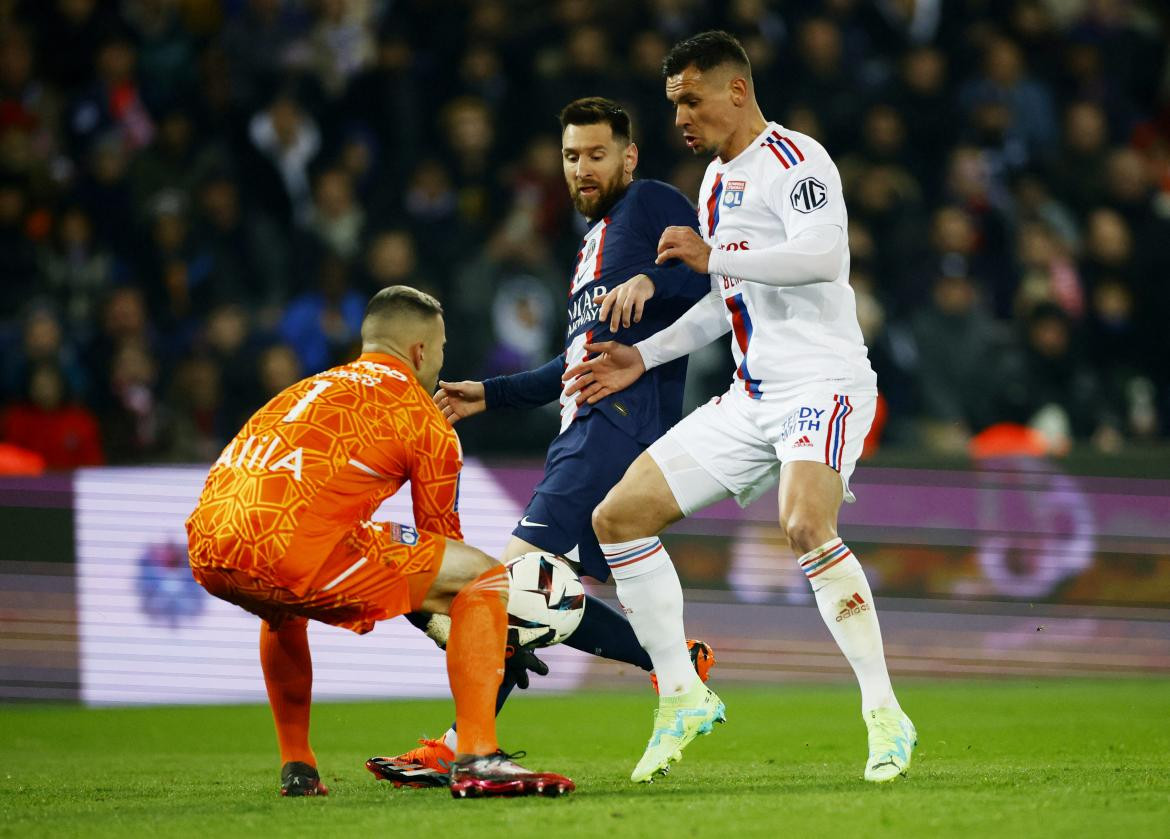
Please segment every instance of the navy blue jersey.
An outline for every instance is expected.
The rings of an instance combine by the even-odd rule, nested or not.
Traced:
[[[635,180],[604,218],[594,223],[583,239],[570,282],[565,352],[536,370],[485,380],[486,407],[533,407],[561,399],[562,434],[576,422],[594,411],[604,414],[616,428],[646,446],[680,420],[686,367],[685,357],[650,370],[628,388],[591,405],[577,407],[574,399],[563,395],[562,371],[586,358],[584,344],[614,339],[631,345],[669,326],[711,290],[709,276],[695,273],[677,260],[661,266],[656,265],[657,242],[667,226],[688,226],[697,230],[697,212],[683,194],[673,187],[655,180]],[[607,323],[598,323],[599,299],[608,291],[639,274],[647,274],[655,284],[654,296],[646,303],[641,321],[611,334]]]

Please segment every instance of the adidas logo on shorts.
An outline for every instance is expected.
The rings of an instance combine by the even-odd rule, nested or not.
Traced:
[[[805,435],[791,445],[793,448],[802,447],[812,447],[814,443],[812,443],[807,435]]]
[[[859,594],[854,593],[845,603],[843,607],[836,617],[836,622],[840,622],[854,615],[860,614],[863,611],[869,610],[869,605]]]

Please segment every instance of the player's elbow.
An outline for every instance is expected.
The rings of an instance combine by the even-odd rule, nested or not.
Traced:
[[[805,250],[805,266],[810,283],[825,282],[833,282],[840,276],[845,266],[848,252],[846,238],[843,230],[839,227],[826,225],[814,228],[798,237],[802,246]]]

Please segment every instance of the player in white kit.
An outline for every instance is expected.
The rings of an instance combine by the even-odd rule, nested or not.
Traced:
[[[756,102],[748,59],[739,43],[726,32],[706,32],[677,44],[664,61],[667,96],[676,106],[676,122],[693,152],[714,155],[698,196],[701,237],[683,226],[666,228],[659,243],[659,262],[677,258],[711,277],[712,291],[669,328],[631,347],[611,341],[586,347],[599,355],[565,372],[580,400],[594,401],[627,386],[646,370],[685,355],[731,331],[736,373],[729,390],[683,419],[639,457],[593,513],[594,527],[615,579],[617,594],[659,675],[660,702],[652,737],[631,779],[644,782],[665,771],[690,741],[724,718],[724,703],[694,675],[685,643],[681,586],[657,534],[679,518],[732,495],[744,506],[779,482],[779,521],[814,592],[821,615],[859,680],[869,748],[864,777],[880,783],[905,775],[918,735],[898,704],[889,679],[872,593],[857,559],[836,533],[841,502],[854,500],[848,484],[875,413],[876,382],[858,324],[849,275],[847,217],[838,170],[823,147],[812,138],[765,120]],[[603,308],[621,312],[626,322],[647,293],[625,284],[611,291]]]

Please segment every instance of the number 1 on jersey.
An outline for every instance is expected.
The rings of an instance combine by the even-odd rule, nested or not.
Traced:
[[[282,419],[282,422],[287,423],[295,421],[305,410],[313,400],[317,398],[322,392],[331,386],[334,382],[327,380],[319,380],[314,382],[310,389],[289,411]]]

